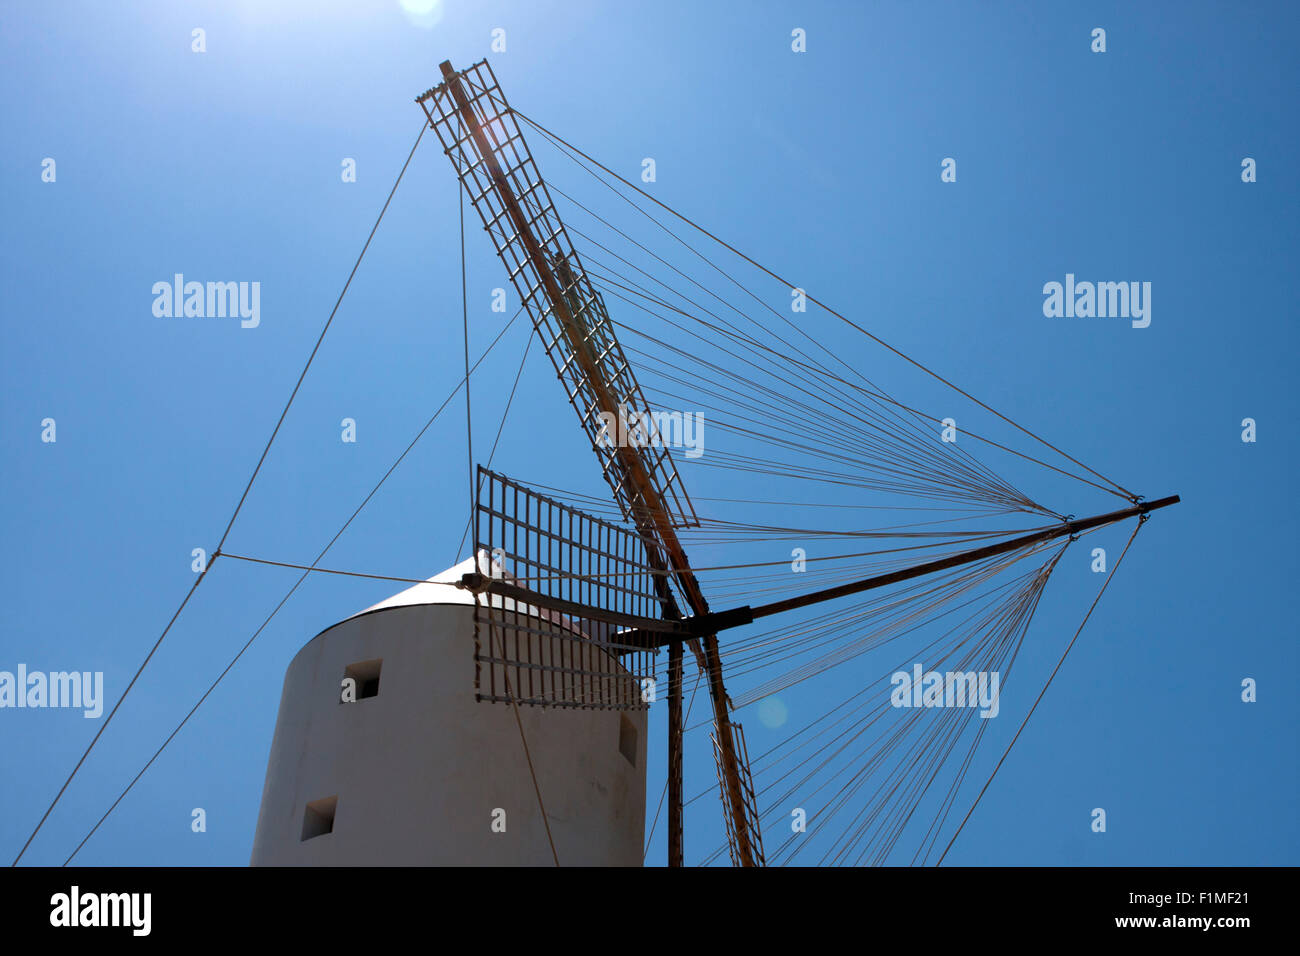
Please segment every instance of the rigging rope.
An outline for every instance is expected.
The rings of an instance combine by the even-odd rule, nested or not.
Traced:
[[[516,697],[512,689],[508,672],[503,670],[502,675],[504,680],[506,694],[510,699],[531,779],[553,859],[556,867],[560,866],[558,856],[536,773],[524,731]],[[501,656],[505,655],[505,638],[495,633],[497,629],[489,627],[490,635],[500,637],[501,645]],[[476,607],[475,620],[476,633],[478,628],[478,617],[477,608],[480,596],[475,592],[474,599]]]
[[[1078,638],[1091,615],[1114,577],[1138,532],[1147,519],[1147,515],[1143,515],[1131,535],[1114,567],[1104,583],[1050,676],[1000,759],[938,860],[936,866],[940,865],[972,814],[1039,704]]]
[[[191,709],[104,813],[62,865],[67,865],[99,828],[184,726],[271,622],[325,556],[448,406],[467,379],[462,379],[450,393],[316,557],[311,566],[303,569],[303,573]],[[472,367],[471,374],[493,350],[524,310],[520,307]]]
[[[575,154],[710,239],[788,288],[794,288],[796,284],[791,283],[735,248],[696,222],[673,209],[602,164],[583,151],[513,107],[511,113],[531,126],[551,142],[570,154]],[[936,372],[897,349],[809,294],[807,299],[820,306],[832,315],[891,352],[975,403],[1018,430],[1056,452],[1116,489],[1121,496],[1133,502],[1138,497],[1122,486],[1072,457],[1043,438],[982,402]]]
[[[420,132],[390,191],[353,267],[287,401],[210,559],[138,668],[35,827],[10,865],[16,866],[29,847],[124,701],[198,587],[221,554],[221,550],[254,484],[270,450],[344,298],[362,260],[423,137],[427,124],[422,123]]]
[[[462,306],[465,377],[464,381],[465,391],[467,470],[469,497],[469,512],[472,520],[476,502],[476,484],[472,437],[471,395],[472,389],[470,380],[467,273],[465,239],[464,192],[460,185],[460,155],[458,151],[455,163],[458,175],[457,188],[459,219],[459,233],[462,288]],[[463,136],[463,121],[460,125],[460,135]]]

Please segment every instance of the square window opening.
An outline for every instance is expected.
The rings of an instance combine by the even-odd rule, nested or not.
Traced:
[[[348,698],[346,681],[352,680],[352,699],[357,701],[368,698],[376,697],[379,692],[382,659],[373,659],[352,664],[345,668],[344,678],[345,682],[344,689],[340,696],[340,702],[349,702]]]
[[[331,833],[333,829],[337,804],[337,795],[309,802],[306,806],[304,817],[301,841],[305,841],[323,835]]]

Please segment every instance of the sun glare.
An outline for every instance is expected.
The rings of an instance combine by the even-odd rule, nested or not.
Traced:
[[[425,29],[431,29],[442,19],[443,9],[442,0],[398,0],[399,5],[409,20],[415,25]]]

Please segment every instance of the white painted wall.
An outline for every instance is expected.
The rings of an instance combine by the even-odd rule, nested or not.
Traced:
[[[324,631],[297,653],[286,674],[251,860],[256,865],[554,865],[511,705],[475,701],[472,610],[466,593],[426,582]],[[641,865],[644,830],[646,738],[646,713],[519,707],[561,866]],[[378,696],[340,704],[341,681],[348,665],[377,658],[383,659]],[[338,796],[332,833],[302,840],[307,802]],[[631,719],[637,734],[635,767],[620,751],[620,720]],[[506,833],[492,832],[493,810],[506,810]],[[433,581],[459,577],[460,566]]]

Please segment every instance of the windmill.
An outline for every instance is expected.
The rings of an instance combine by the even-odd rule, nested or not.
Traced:
[[[626,419],[647,418],[648,405],[616,336],[603,298],[588,277],[527,146],[523,129],[485,60],[461,72],[441,63],[443,82],[418,98],[511,278],[599,460],[605,478],[630,530],[613,550],[589,546],[581,539],[590,520],[571,514],[561,530],[533,526],[548,509],[543,498],[501,476],[479,469],[476,551],[500,557],[510,575],[472,570],[460,584],[476,596],[491,595],[514,602],[511,610],[476,601],[476,640],[480,699],[560,707],[643,708],[637,689],[646,679],[648,649],[664,648],[668,654],[668,863],[682,866],[682,657],[688,647],[707,680],[721,795],[733,863],[744,866],[762,865],[765,856],[743,728],[732,719],[717,634],[754,621],[1036,547],[1136,517],[1178,502],[1177,496],[1146,502],[1134,495],[1130,507],[1084,519],[1064,516],[1059,525],[778,601],[712,611],[677,532],[698,522],[671,454],[648,433],[638,441],[619,440]],[[603,628],[600,644],[619,664],[614,675],[593,670],[582,653],[592,631],[540,620],[538,607]]]
[[[736,866],[791,862],[808,842],[764,846],[764,812],[794,794],[812,793],[821,802],[812,833],[848,818],[825,863],[884,862],[924,799],[938,806],[913,861],[930,859],[988,724],[973,724],[966,675],[1010,673],[1049,576],[1072,540],[1136,518],[1129,545],[1152,512],[1178,502],[1177,495],[1148,501],[1073,458],[809,295],[832,318],[1061,458],[1057,465],[968,429],[967,437],[1122,499],[1125,506],[1081,519],[1043,507],[956,444],[937,447],[932,427],[954,422],[898,401],[804,329],[775,333],[618,229],[639,251],[701,289],[683,296],[628,258],[572,229],[606,260],[578,251],[525,140],[525,125],[580,165],[618,181],[799,297],[802,291],[639,189],[508,104],[486,60],[459,72],[442,63],[443,82],[416,98],[439,140],[508,273],[601,468],[609,498],[562,493],[477,466],[472,507],[473,557],[429,580],[328,569],[319,563],[404,457],[404,452],[311,565],[234,554],[225,543],[262,466],[259,461],[212,556],[156,642],[155,651],[215,562],[237,560],[297,569],[304,573],[189,713],[193,713],[310,573],[330,573],[409,583],[414,586],[328,628],[301,649],[286,674],[253,852],[253,863],[532,862],[579,863],[639,863],[644,859],[646,711],[658,697],[657,653],[666,651],[668,864],[685,864],[683,758],[689,712],[684,693],[687,652],[706,688],[726,847]],[[918,662],[910,696],[862,687],[753,761],[734,711],[933,625],[942,632],[922,650],[960,667],[935,686]],[[713,497],[743,508],[738,520],[698,513],[662,431],[672,427],[638,384],[628,353],[669,393],[713,410],[718,428],[775,452],[710,452],[711,466],[795,488],[798,501]],[[756,556],[693,565],[686,549],[791,541],[868,542],[869,550],[809,557],[824,562],[821,588]],[[661,350],[623,346],[605,297],[689,336],[686,349],[620,319],[619,326]],[[841,509],[831,527],[754,519],[747,510],[767,506]],[[837,517],[877,509],[943,515],[862,530]],[[122,703],[120,697],[13,862],[20,860]],[[732,699],[727,681],[791,659],[799,663]],[[187,715],[69,856],[71,860],[189,719]],[[762,309],[774,310],[688,243],[682,244]],[[852,489],[851,503],[811,500],[810,487]],[[946,791],[934,785],[963,740],[970,742]],[[1048,521],[1019,529],[980,523],[1011,514]],[[263,453],[263,462],[298,391],[296,385]],[[613,229],[601,215],[565,193],[574,208]],[[901,506],[908,497],[943,503],[943,508]],[[527,770],[503,755],[520,743]],[[1016,564],[1036,555],[1043,563],[1015,575]],[[746,629],[761,622],[781,622],[765,635]],[[935,703],[958,705],[924,719]]]

